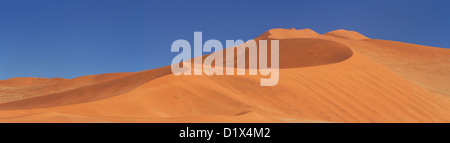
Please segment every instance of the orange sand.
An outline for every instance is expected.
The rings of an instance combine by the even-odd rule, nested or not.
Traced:
[[[176,76],[171,74],[170,66],[134,73],[119,73],[85,76],[73,79],[14,78],[0,81],[0,122],[450,122],[450,50],[391,41],[370,39],[354,31],[338,30],[321,35],[309,29],[298,30],[292,29],[273,29],[254,39],[280,39],[280,80],[276,87],[260,87],[260,76]]]

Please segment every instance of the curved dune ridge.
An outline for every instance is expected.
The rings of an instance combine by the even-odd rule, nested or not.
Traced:
[[[176,76],[171,73],[170,66],[134,73],[117,73],[85,76],[72,79],[16,78],[0,81],[0,122],[450,122],[450,91],[445,85],[450,85],[450,50],[391,41],[370,39],[354,31],[338,30],[321,35],[309,29],[298,30],[294,29],[271,29],[254,40],[267,40],[276,39],[280,40],[280,77],[278,85],[270,87],[260,87],[260,75],[230,76]]]
[[[338,29],[340,30],[336,30],[334,31],[328,32],[322,35],[332,36],[341,38],[345,39],[358,40],[369,39],[369,38],[355,31],[350,31],[342,29]]]

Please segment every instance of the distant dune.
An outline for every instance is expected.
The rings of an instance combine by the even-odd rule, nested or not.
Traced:
[[[171,73],[170,66],[133,73],[118,73],[84,76],[73,79],[15,78],[0,81],[0,122],[450,122],[450,53],[450,49],[438,48],[384,40],[371,39],[355,31],[339,30],[329,32],[321,35],[310,29],[271,29],[254,40],[280,39],[280,77],[278,85],[271,87],[260,87],[260,76],[176,76]]]

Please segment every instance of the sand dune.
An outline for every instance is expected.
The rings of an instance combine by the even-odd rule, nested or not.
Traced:
[[[354,31],[338,30],[321,35],[309,29],[298,30],[292,29],[271,29],[254,40],[273,39],[280,39],[280,80],[276,87],[260,87],[260,76],[176,76],[171,73],[169,66],[151,70],[133,73],[119,73],[88,76],[71,79],[16,78],[0,81],[0,122],[450,122],[450,90],[444,86],[450,84],[450,50],[391,41],[370,39]]]

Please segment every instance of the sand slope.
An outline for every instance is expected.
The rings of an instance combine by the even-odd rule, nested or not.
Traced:
[[[450,122],[450,105],[449,92],[445,85],[450,85],[449,69],[450,50],[390,41],[370,39],[356,32],[341,30],[334,31],[321,35],[309,29],[300,30],[290,29],[273,29],[254,39],[280,39],[280,80],[276,87],[260,87],[260,76],[172,76],[169,66],[135,73],[121,73],[86,76],[73,79],[53,79],[17,78],[0,81],[0,122]]]

